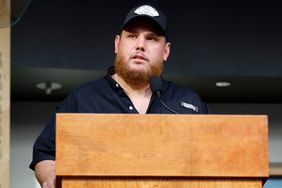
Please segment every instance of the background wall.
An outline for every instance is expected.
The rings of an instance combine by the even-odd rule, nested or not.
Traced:
[[[28,168],[32,155],[32,147],[35,140],[38,135],[43,128],[45,123],[50,115],[55,110],[56,102],[14,102],[12,105],[12,117],[11,140],[11,188],[27,187],[32,188],[36,188],[38,184],[35,179],[33,171]],[[282,108],[282,104],[231,104],[233,103],[225,104],[217,104],[213,103],[209,105],[210,113],[215,114],[267,114],[269,117],[269,152],[270,156],[269,160],[271,163],[276,162],[282,163],[282,125],[282,118],[281,114]],[[276,180],[277,187],[281,188],[281,180]]]
[[[159,6],[167,15],[169,24],[169,38],[172,43],[172,53],[165,67],[165,77],[186,87],[191,87],[199,93],[204,101],[208,103],[211,113],[222,114],[269,114],[269,135],[270,163],[282,163],[282,83],[282,13],[281,9],[282,1],[276,0],[261,1],[247,0],[242,1],[234,0],[225,1],[221,0],[190,0],[186,1],[176,0],[124,0],[120,1],[112,0],[95,1],[55,0],[12,0],[12,62],[11,73],[12,79],[11,96],[12,100],[11,155],[11,188],[38,186],[32,172],[28,167],[31,158],[32,144],[58,102],[75,87],[86,81],[95,79],[105,74],[105,69],[114,62],[113,43],[115,35],[119,32],[120,26],[127,11],[137,4],[152,3]],[[35,85],[46,81],[59,83],[62,87],[48,95],[43,90],[39,90]],[[216,81],[226,81],[231,83],[231,87],[221,88],[215,86]]]
[[[73,0],[37,0],[31,2],[21,18],[12,28],[12,99],[19,101],[31,100],[35,101],[50,100],[60,100],[74,87],[86,81],[105,75],[105,70],[114,63],[114,38],[119,32],[127,11],[138,4],[150,2],[159,7],[166,13],[168,20],[168,34],[172,47],[171,54],[165,66],[165,77],[187,87],[191,87],[197,91],[207,103],[219,103],[223,102],[232,103],[236,102],[243,103],[282,103],[282,13],[281,9],[282,1],[274,0],[262,1],[246,0],[242,1],[234,0],[225,1],[221,0],[189,0],[184,3],[180,0],[135,0],[137,1],[127,0],[120,1],[110,0],[97,1],[87,0],[80,2]],[[60,89],[52,91],[52,95],[46,95],[44,91],[36,88],[36,84],[47,81],[55,82],[63,85]],[[214,84],[219,81],[226,81],[231,83],[231,87],[225,88],[219,88]]]

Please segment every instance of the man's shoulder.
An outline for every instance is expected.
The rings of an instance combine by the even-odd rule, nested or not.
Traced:
[[[95,80],[84,83],[72,90],[68,96],[62,101],[58,107],[59,111],[62,112],[86,112],[88,109],[88,104],[92,103],[92,102],[97,100],[104,96],[105,94],[109,93],[109,86],[107,86],[107,82],[104,78],[100,78]]]
[[[171,81],[164,81],[164,90],[165,100],[167,100],[167,103],[172,106],[175,105],[174,108],[175,109],[180,113],[186,113],[186,110],[192,107],[193,107],[194,111],[195,112],[204,114],[208,112],[206,104],[202,101],[202,100],[198,93],[191,88],[187,86],[185,86],[185,87]]]
[[[107,88],[108,84],[105,78],[106,77],[101,77],[99,78],[94,80],[88,81],[80,85],[76,88],[75,87],[75,92],[79,92],[91,90],[103,89]]]
[[[193,94],[198,95],[196,91],[194,91],[191,87],[187,86],[185,86],[185,87],[176,83],[172,81],[164,80],[164,90],[167,92],[169,92],[182,95],[191,94]]]
[[[102,95],[105,93],[110,93],[110,87],[105,77],[100,77],[100,78],[90,81],[84,83],[76,87],[71,91],[67,97],[67,99],[72,100],[79,100],[83,99],[84,100],[98,96]]]

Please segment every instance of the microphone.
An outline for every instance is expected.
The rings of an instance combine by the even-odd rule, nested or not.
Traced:
[[[155,93],[159,99],[161,97],[161,93],[163,84],[162,79],[158,76],[153,76],[150,81],[150,87],[153,93]]]
[[[177,112],[170,108],[162,101],[161,96],[162,89],[163,83],[161,77],[157,76],[153,76],[150,81],[150,87],[154,95],[155,94],[156,94],[161,104],[168,110],[174,114],[178,114]]]

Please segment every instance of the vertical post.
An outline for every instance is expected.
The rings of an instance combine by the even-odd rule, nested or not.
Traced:
[[[11,32],[10,23],[10,0],[0,0],[0,188],[9,188],[9,162],[10,154],[9,156],[10,150],[10,30]]]

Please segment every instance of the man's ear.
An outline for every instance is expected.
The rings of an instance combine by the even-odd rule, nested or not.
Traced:
[[[115,40],[115,53],[117,53],[119,45],[120,39],[120,35],[116,35]]]
[[[164,51],[163,57],[164,63],[168,58],[170,53],[171,43],[166,43]]]

